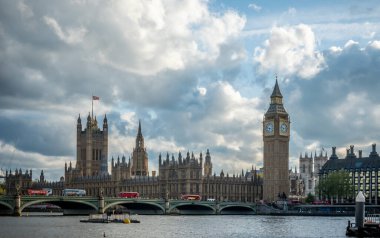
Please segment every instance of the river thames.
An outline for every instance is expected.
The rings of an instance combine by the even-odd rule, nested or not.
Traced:
[[[251,215],[241,216],[237,215],[225,216],[221,215],[215,216],[173,216],[146,215],[136,217],[142,222],[139,224],[123,224],[113,223],[105,224],[81,223],[80,219],[87,219],[87,217],[81,216],[44,216],[0,217],[0,237],[12,237],[16,238],[31,237],[76,237],[87,238],[103,237],[104,233],[108,237],[167,237],[171,238],[178,237],[263,237],[345,237],[345,231],[347,224],[347,220],[354,221],[354,217],[313,217],[291,216],[267,216]]]

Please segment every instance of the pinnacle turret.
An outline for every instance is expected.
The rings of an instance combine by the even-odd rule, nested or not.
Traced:
[[[271,102],[267,112],[266,112],[265,116],[268,116],[276,114],[280,114],[286,116],[288,115],[283,105],[282,99],[283,97],[280,90],[278,83],[277,76],[276,78],[276,82],[273,91],[271,95]]]
[[[138,135],[142,135],[141,128],[141,121],[139,120],[138,134]]]
[[[106,114],[105,114],[103,122],[105,124],[107,124],[107,118]]]
[[[282,98],[283,97],[282,95],[279,87],[278,84],[277,75],[276,77],[276,81],[275,86],[271,95],[271,98],[278,97]]]

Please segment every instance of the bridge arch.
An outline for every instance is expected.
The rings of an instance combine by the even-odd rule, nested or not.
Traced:
[[[6,202],[2,201],[0,201],[0,206],[6,207],[7,208],[12,211],[13,211],[13,206],[10,204]]]
[[[138,210],[139,207],[137,206],[141,205],[145,207],[155,208],[160,211],[161,214],[165,214],[165,208],[159,204],[153,202],[143,201],[138,201],[134,200],[128,201],[129,200],[126,200],[122,201],[118,201],[112,202],[107,204],[104,208],[105,211],[110,208],[117,205],[126,205],[128,208],[128,205],[132,205],[134,207]]]
[[[63,209],[71,207],[69,206],[71,205],[76,205],[74,204],[80,205],[84,205],[86,209],[87,208],[94,209],[92,210],[98,211],[98,207],[94,204],[90,202],[79,200],[63,200],[59,198],[48,198],[44,199],[40,199],[31,201],[24,203],[20,208],[21,213],[26,207],[36,204],[44,203],[48,203],[59,206],[60,207]]]
[[[204,212],[202,213],[209,215],[214,214],[216,213],[216,209],[211,205],[207,204],[196,203],[192,202],[181,202],[171,206],[168,212],[171,213],[192,214],[194,210],[198,212],[203,210]]]
[[[256,210],[254,207],[247,205],[227,205],[222,207],[221,206],[219,213],[223,215],[224,214],[256,214]]]

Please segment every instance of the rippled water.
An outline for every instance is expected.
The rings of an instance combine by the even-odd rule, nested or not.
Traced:
[[[354,221],[354,217],[312,217],[290,216],[221,216],[154,216],[144,215],[137,218],[142,222],[139,224],[122,224],[112,223],[106,224],[80,223],[80,219],[87,219],[87,217],[75,216],[45,216],[11,217],[0,217],[0,237],[83,237],[103,237],[104,232],[107,237],[208,237],[314,237],[345,237],[345,230],[348,220]]]

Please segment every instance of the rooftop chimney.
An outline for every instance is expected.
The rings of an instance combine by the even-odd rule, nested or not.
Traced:
[[[370,153],[370,157],[379,157],[379,156],[376,150],[376,144],[372,144],[372,152]]]
[[[331,154],[330,159],[338,159],[337,155],[336,154],[336,147],[332,147],[332,156]]]

